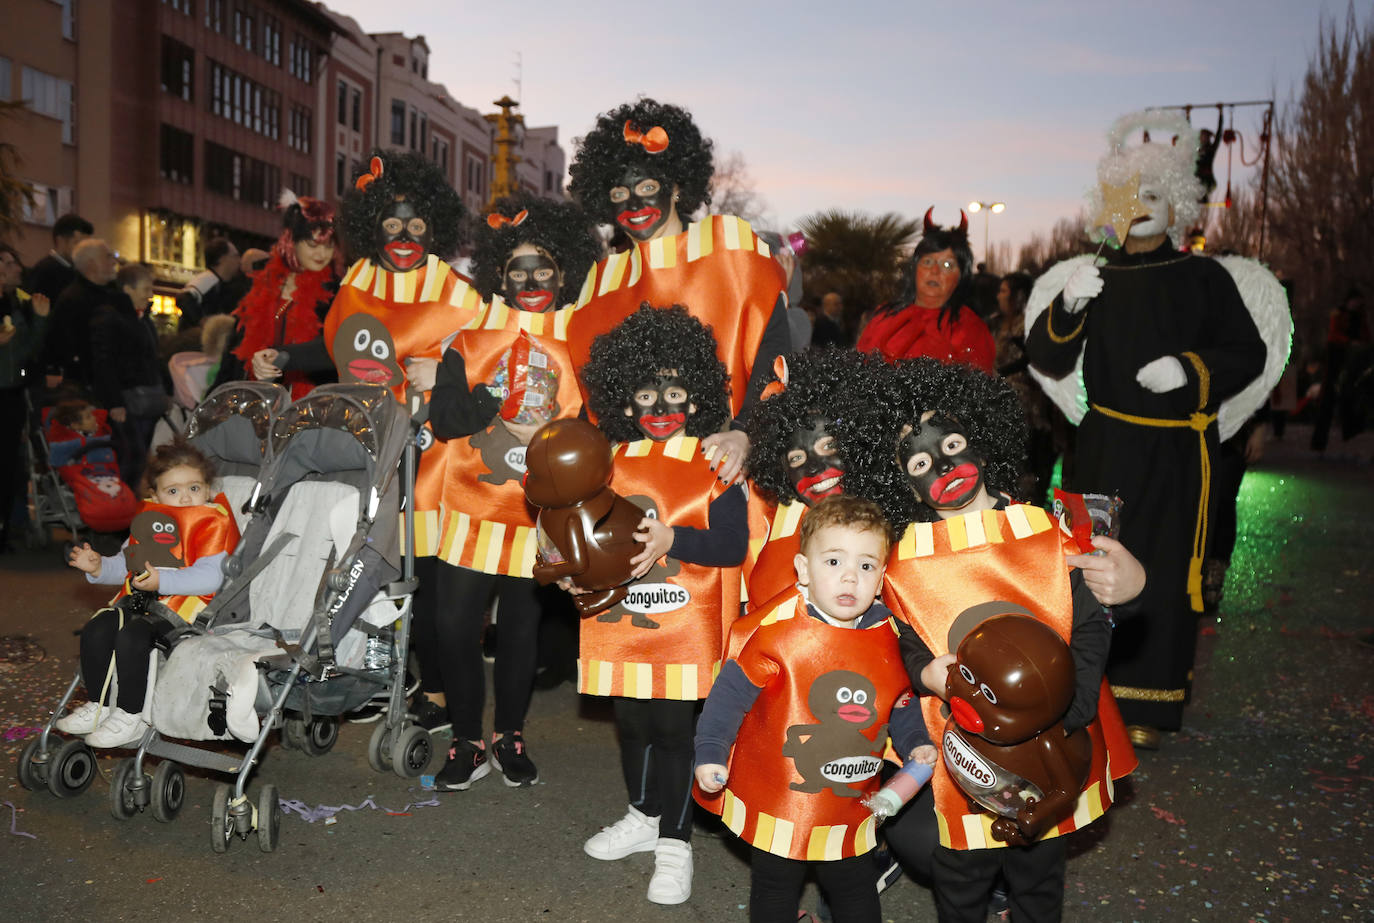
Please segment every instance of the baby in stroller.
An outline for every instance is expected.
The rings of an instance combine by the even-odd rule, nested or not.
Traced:
[[[86,527],[98,532],[115,532],[127,529],[137,506],[136,494],[120,479],[117,459],[111,445],[111,431],[104,412],[83,399],[70,398],[59,401],[51,410],[45,411],[44,437],[48,447],[48,462],[72,492],[77,514]]]
[[[240,533],[223,494],[211,499],[209,486],[215,475],[213,463],[198,449],[179,439],[152,452],[144,481],[149,498],[133,521],[131,534],[118,555],[102,557],[86,542],[70,551],[68,564],[84,572],[91,583],[124,585],[117,599],[94,615],[80,633],[81,676],[90,700],[55,723],[57,731],[84,736],[93,749],[135,746],[148,728],[140,716],[145,701],[149,656],[159,640],[179,625],[191,621],[222,584],[222,561],[237,543]],[[114,707],[108,706],[112,680],[114,685]]]

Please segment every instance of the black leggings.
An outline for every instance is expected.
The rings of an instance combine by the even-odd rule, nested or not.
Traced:
[[[937,845],[932,860],[936,906],[941,923],[983,923],[986,919],[991,891],[999,876],[1006,882],[1011,910],[1011,919],[1054,923],[1062,918],[1066,856],[1066,836],[1059,836],[1027,846],[956,850]]]
[[[485,672],[481,647],[484,614],[494,593],[499,599],[499,632],[494,673],[495,708],[494,731],[503,734],[522,730],[531,699],[538,649],[537,644],[543,597],[548,593],[562,593],[556,588],[540,588],[532,578],[493,575],[436,561],[434,586],[426,589],[434,606],[433,658],[421,658],[422,675],[438,673],[439,686],[446,695],[448,713],[455,738],[478,740],[482,738],[482,719],[485,702]],[[417,645],[423,641],[417,628]],[[426,659],[433,665],[427,670],[424,666]],[[431,683],[425,688],[436,691]]]
[[[694,777],[694,731],[699,702],[615,697],[614,710],[620,741],[622,768],[631,805],[648,817],[659,817],[659,837],[690,841],[693,811],[691,794]],[[501,640],[504,644],[504,626]]]
[[[118,683],[117,707],[134,715],[142,711],[146,692],[149,655],[158,639],[169,632],[173,626],[162,619],[127,615],[119,608],[105,608],[98,611],[80,631],[80,663],[83,682],[89,698],[94,701],[103,695],[111,660],[113,656]]]
[[[876,868],[869,854],[839,860],[810,862],[782,857],[753,847],[751,854],[749,923],[793,923],[797,920],[801,895],[808,869],[813,869],[830,908],[834,923],[876,923],[881,920],[881,909],[876,884]]]

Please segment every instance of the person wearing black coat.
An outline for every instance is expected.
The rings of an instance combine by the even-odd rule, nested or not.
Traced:
[[[90,326],[90,354],[93,361],[92,389],[97,402],[110,411],[109,417],[115,434],[121,477],[136,490],[156,422],[165,408],[165,395],[157,348],[157,334],[146,309],[152,294],[152,271],[145,264],[130,264],[120,269],[116,281],[119,292],[93,316]],[[161,409],[156,405],[159,393],[163,400]]]

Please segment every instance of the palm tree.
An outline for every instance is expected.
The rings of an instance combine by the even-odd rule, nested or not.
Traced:
[[[910,246],[920,227],[919,220],[904,218],[894,213],[873,216],[862,213],[832,209],[814,213],[802,219],[798,224],[808,243],[801,260],[808,292],[816,296],[837,291],[844,300],[847,323],[852,327],[860,315],[892,297],[899,288]]]
[[[33,191],[31,185],[20,178],[16,171],[22,161],[14,144],[4,140],[0,145],[0,238],[6,237],[19,227],[24,203],[33,204]],[[18,100],[0,102],[0,119],[11,119],[26,110],[25,102]]]

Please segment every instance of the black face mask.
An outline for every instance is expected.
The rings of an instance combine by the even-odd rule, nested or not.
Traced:
[[[672,184],[647,174],[639,166],[630,166],[623,175],[620,184],[612,188],[609,194],[615,213],[615,223],[637,241],[651,240],[676,213],[674,201]]]
[[[793,433],[786,446],[783,462],[788,479],[799,496],[807,506],[813,506],[825,497],[842,493],[841,480],[843,468],[835,447],[834,439],[828,432],[828,420],[813,416]]]
[[[626,415],[633,417],[638,427],[645,436],[656,441],[664,441],[684,431],[688,419],[696,410],[685,384],[680,378],[672,374],[658,376],[636,388],[630,404],[625,408]]]
[[[375,255],[376,262],[384,269],[394,272],[408,272],[424,264],[432,246],[432,233],[427,219],[419,215],[408,201],[401,200],[393,203],[383,212],[378,225],[378,251]]]
[[[558,294],[561,287],[561,274],[556,263],[543,252],[512,257],[507,263],[504,271],[502,292],[507,305],[515,309],[541,313],[555,308]]]
[[[898,446],[898,458],[914,491],[922,502],[935,510],[956,510],[965,506],[977,496],[983,483],[983,459],[971,450],[959,424],[947,418],[934,417],[917,426],[901,440]]]

